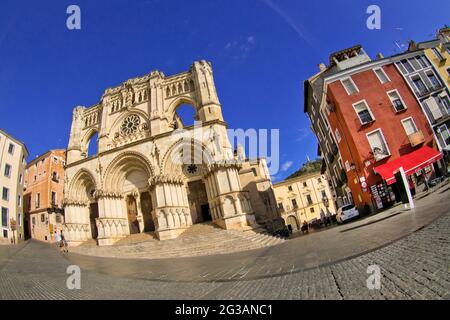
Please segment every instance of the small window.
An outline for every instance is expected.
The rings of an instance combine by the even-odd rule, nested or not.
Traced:
[[[307,187],[307,182],[303,182],[303,187]]]
[[[439,60],[440,61],[444,60],[444,58],[440,52],[437,48],[432,48],[433,52],[435,55]]]
[[[8,153],[12,155],[13,153],[14,155],[14,151],[15,147],[14,144],[10,143],[8,149]]]
[[[326,192],[323,190],[321,191],[322,199],[328,198],[327,197]]]
[[[62,219],[61,220],[61,215],[60,214],[56,214],[55,219],[56,223],[61,223]]]
[[[58,205],[57,204],[57,196],[56,192],[52,191],[51,196],[51,204],[54,206]]]
[[[293,190],[292,186],[288,186],[288,191],[293,191]]]
[[[405,131],[408,136],[418,131],[418,130],[412,118],[409,118],[402,120],[402,124]]]
[[[382,84],[386,83],[390,81],[386,74],[385,73],[382,68],[374,69],[375,73]]]
[[[22,199],[21,195],[18,195],[18,207],[21,207],[22,205]]]
[[[1,210],[1,219],[2,227],[8,227],[8,209],[4,207],[2,207]]]
[[[419,94],[423,94],[427,92],[427,88],[424,83],[420,76],[417,75],[412,78],[412,80],[417,89]]]
[[[45,222],[45,216],[46,215],[42,214],[40,216],[41,220],[40,218],[41,222]]]
[[[306,195],[307,200],[308,204],[308,205],[312,205],[313,203],[311,196],[312,195],[307,194],[309,195]]]
[[[396,112],[399,112],[407,109],[404,103],[397,90],[392,91],[388,92],[388,95]]]
[[[3,187],[2,192],[2,200],[7,201],[9,200],[9,189],[5,187]]]
[[[255,168],[253,168],[251,169],[254,176],[256,177],[257,176],[257,172]]]
[[[403,66],[408,73],[410,73],[414,72],[414,70],[412,66],[411,65],[408,60],[405,59],[401,61],[402,66]]]
[[[374,121],[374,118],[366,102],[365,101],[361,101],[361,102],[354,104],[353,106],[358,116],[361,123],[362,125],[367,124]]]
[[[416,55],[416,59],[423,69],[424,68],[425,68],[429,66],[428,60],[427,60],[425,56],[421,55],[417,56]]]
[[[376,161],[380,160],[390,155],[390,153],[388,149],[387,144],[380,128],[377,130],[371,133],[367,134],[367,137],[373,153],[374,157]]]
[[[10,178],[11,176],[11,165],[7,164],[5,164],[4,176]]]
[[[350,77],[346,79],[342,80],[342,83],[348,94],[349,95],[351,95],[357,92],[358,92],[358,90],[355,84]]]
[[[339,143],[340,143],[341,140],[341,136],[339,131],[337,127],[335,131],[335,136],[338,144]]]
[[[315,212],[314,208],[310,208],[310,212],[313,213]]]
[[[298,207],[298,205],[296,199],[292,199],[291,202],[294,209],[297,209]]]
[[[40,193],[37,193],[36,195],[35,204],[35,208],[39,208],[40,206]]]
[[[427,72],[427,76],[432,85],[432,89],[433,88],[435,89],[440,87],[440,81],[439,81],[434,73],[435,72]]]

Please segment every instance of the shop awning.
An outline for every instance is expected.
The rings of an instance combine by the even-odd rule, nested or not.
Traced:
[[[438,151],[427,146],[424,146],[419,149],[387,163],[374,168],[375,172],[381,175],[388,185],[392,184],[396,182],[394,174],[397,173],[400,167],[403,167],[407,176],[409,176],[441,159],[443,155]]]

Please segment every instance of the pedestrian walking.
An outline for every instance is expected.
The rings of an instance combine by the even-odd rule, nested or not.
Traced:
[[[327,223],[325,215],[323,208],[321,208],[320,213],[320,217],[321,223],[323,226],[327,226]]]
[[[58,233],[56,229],[54,232],[54,237],[56,246],[59,248],[60,248],[61,241],[61,237],[59,233]]]
[[[61,243],[60,247],[62,252],[64,253],[68,253],[68,245],[64,235],[62,231],[61,232],[60,236],[61,238]]]

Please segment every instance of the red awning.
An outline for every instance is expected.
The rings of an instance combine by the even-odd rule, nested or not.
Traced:
[[[427,146],[421,148],[403,156],[387,163],[374,168],[375,172],[381,175],[388,185],[390,185],[396,182],[394,175],[398,171],[400,167],[403,167],[407,176],[409,176],[441,159],[443,155],[438,151]]]

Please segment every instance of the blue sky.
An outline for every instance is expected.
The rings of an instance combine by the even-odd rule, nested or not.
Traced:
[[[317,143],[309,128],[309,122],[303,112],[302,81],[317,72],[319,63],[328,61],[329,53],[360,43],[373,58],[378,51],[387,55],[400,52],[396,42],[401,45],[410,39],[423,40],[431,38],[439,27],[449,23],[450,2],[446,0],[412,1],[370,1],[232,0],[110,0],[106,1],[60,0],[3,0],[0,4],[0,127],[26,143],[32,158],[50,149],[67,147],[73,107],[77,105],[91,105],[98,102],[105,89],[133,77],[158,69],[168,75],[187,70],[194,60],[205,59],[213,63],[216,84],[225,119],[231,128],[280,128],[280,160],[285,170],[276,175],[276,179],[284,178],[300,167],[308,155],[312,158],[316,157]],[[66,9],[71,4],[79,5],[82,13],[82,31],[69,31],[66,27]],[[382,29],[372,31],[366,28],[366,8],[372,4],[380,5],[382,12]]]

